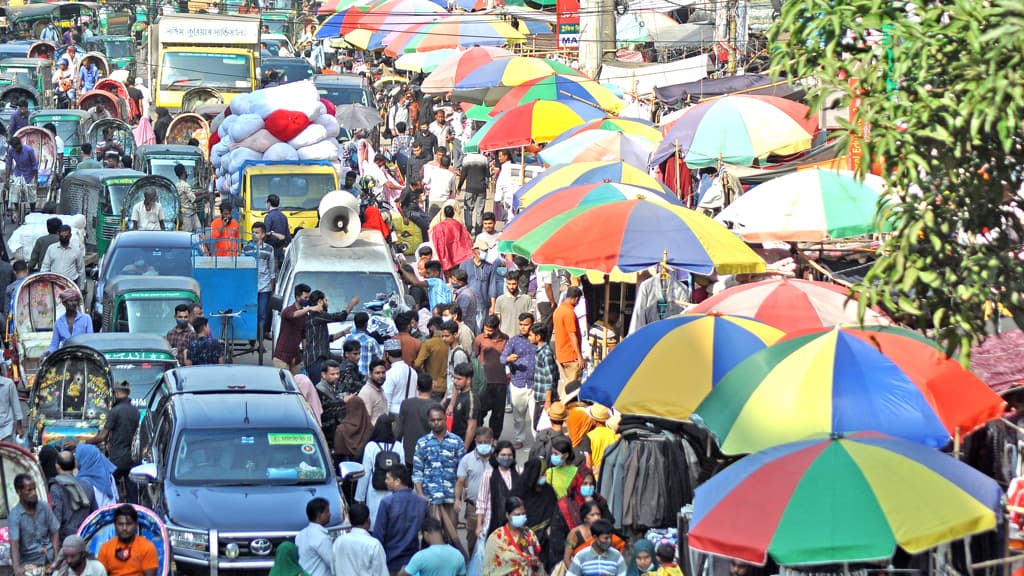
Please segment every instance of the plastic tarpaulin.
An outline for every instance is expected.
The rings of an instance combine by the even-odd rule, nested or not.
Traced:
[[[606,84],[613,84],[619,87],[624,93],[643,97],[654,93],[656,86],[663,86],[681,81],[693,82],[707,77],[709,62],[708,54],[696,56],[668,63],[652,64],[642,66],[628,65],[618,65],[611,63],[603,63],[599,77],[600,82]]]
[[[797,85],[788,84],[783,80],[773,82],[769,76],[757,74],[748,74],[715,79],[702,79],[691,82],[660,86],[655,88],[655,94],[658,100],[669,106],[674,106],[684,102],[696,103],[703,99],[741,92],[748,95],[765,95],[781,97],[798,101],[804,94],[803,88]]]

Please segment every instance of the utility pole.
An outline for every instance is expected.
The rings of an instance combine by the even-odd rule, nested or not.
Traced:
[[[601,22],[600,13],[604,0],[580,0],[579,7],[579,60],[582,71],[592,77],[596,77],[602,56],[601,50],[600,33]]]

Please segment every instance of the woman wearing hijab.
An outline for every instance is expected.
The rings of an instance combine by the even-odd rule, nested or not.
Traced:
[[[545,472],[547,482],[554,490],[558,498],[564,497],[578,472],[577,466],[573,465],[575,457],[572,445],[568,437],[562,436],[557,436],[551,439],[549,461],[550,465]]]
[[[344,418],[335,430],[333,448],[335,456],[344,460],[352,461],[357,460],[362,453],[364,447],[372,432],[372,426],[367,408],[363,400],[356,395],[351,395],[346,400],[346,412]]]
[[[269,576],[310,576],[299,564],[297,547],[292,541],[286,540],[279,545],[275,557],[274,563],[269,573]]]
[[[49,445],[44,445],[40,450],[38,456],[38,460],[44,476],[47,481],[57,476],[58,472],[56,467],[56,463],[59,452],[56,447]]]
[[[496,510],[494,515],[503,516],[503,523],[487,537],[484,553],[484,566],[483,573],[489,576],[529,576],[536,573],[540,565],[539,556],[541,550],[537,538],[527,525],[527,516],[524,503],[520,498],[512,496],[506,500],[501,510]]]
[[[132,131],[136,146],[140,146],[152,144],[156,144],[156,135],[151,121],[148,115],[143,115],[140,119],[138,124]]]
[[[294,380],[298,387],[302,395],[305,399],[317,423],[320,423],[323,410],[322,404],[316,389],[309,377],[304,374],[298,374],[294,376]]]
[[[527,517],[527,525],[536,536],[541,547],[540,561],[547,567],[548,563],[547,555],[550,524],[557,509],[557,497],[553,488],[549,485],[542,469],[542,461],[537,458],[530,458],[525,463],[520,478],[521,487],[520,494],[525,506]],[[551,564],[553,565],[560,558],[556,558]]]
[[[559,499],[557,503],[557,509],[552,516],[546,549],[548,553],[545,561],[549,574],[557,563],[563,559],[566,539],[571,531],[578,527],[583,521],[581,509],[590,502],[595,502],[601,507],[604,518],[610,517],[607,501],[596,490],[596,480],[592,471],[583,465],[578,471],[570,484],[565,496]]]
[[[633,543],[633,555],[631,564],[629,567],[629,574],[635,574],[639,575],[655,573],[659,567],[656,556],[654,544],[645,538],[642,538]]]
[[[380,490],[373,488],[372,481],[375,470],[377,456],[382,452],[392,452],[396,454],[400,463],[404,463],[404,449],[401,441],[396,441],[394,430],[394,417],[390,414],[383,414],[378,419],[373,428],[372,434],[363,451],[362,465],[365,472],[359,479],[356,488],[355,501],[365,502],[370,511],[371,530],[376,519],[380,501],[390,493],[387,489]]]
[[[89,444],[80,444],[74,452],[78,467],[78,478],[93,487],[98,508],[111,504],[116,504],[119,500],[117,489],[113,476],[116,468],[99,450],[96,446]]]

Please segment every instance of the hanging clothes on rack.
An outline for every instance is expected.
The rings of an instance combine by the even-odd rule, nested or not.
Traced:
[[[655,268],[651,277],[645,280],[638,286],[629,329],[630,334],[648,324],[683,312],[690,299],[690,291],[684,280],[689,276],[686,272],[680,271],[663,264],[658,264]]]

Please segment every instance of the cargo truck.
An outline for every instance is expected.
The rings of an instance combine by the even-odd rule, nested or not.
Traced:
[[[153,88],[155,105],[166,108],[173,113],[180,109],[183,97],[190,89],[199,88],[215,89],[227,104],[237,94],[252,92],[259,87],[260,16],[208,14],[166,14],[158,19],[149,38],[148,57],[150,76],[150,84]]]

